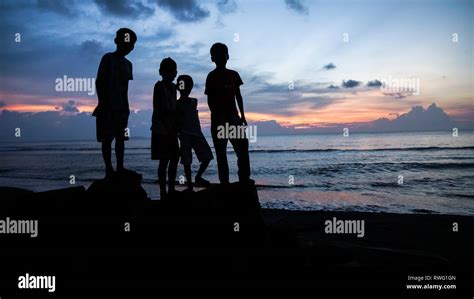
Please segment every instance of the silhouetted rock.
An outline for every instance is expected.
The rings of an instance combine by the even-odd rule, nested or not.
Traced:
[[[77,208],[85,205],[79,203],[85,198],[85,188],[82,186],[66,188],[35,193],[27,190],[14,188],[3,188],[0,192],[2,199],[0,202],[0,214],[12,216],[15,215],[29,216],[31,217],[35,216],[56,215],[63,213],[61,215],[67,214],[67,211],[77,211]]]
[[[81,186],[35,193],[20,189],[0,189],[1,194],[10,194],[10,198],[3,198],[0,202],[0,215],[4,216],[39,220],[41,233],[31,246],[77,246],[81,244],[97,245],[164,247],[171,246],[194,247],[238,247],[261,246],[265,237],[265,227],[262,217],[257,191],[253,182],[248,184],[233,183],[225,186],[214,185],[207,189],[196,192],[177,192],[172,194],[165,200],[150,200],[140,183],[142,175],[129,171],[119,176],[109,179],[97,180],[86,190]],[[130,231],[124,229],[126,223],[130,224]]]
[[[85,188],[82,186],[78,186],[74,187],[71,187],[62,189],[50,190],[42,192],[38,192],[34,194],[34,198],[40,200],[48,200],[55,199],[53,200],[72,201],[73,198],[74,199],[78,198],[79,196],[84,197],[85,195]],[[61,207],[56,207],[59,208]]]
[[[141,185],[142,175],[130,170],[126,170],[126,171],[109,178],[97,180],[92,183],[87,190],[87,200],[90,201],[90,207],[94,209],[93,214],[114,215],[120,216],[141,214],[144,206],[149,198],[146,192]]]
[[[190,243],[197,247],[216,246],[233,247],[261,245],[264,239],[265,228],[261,213],[257,190],[253,183],[247,184],[233,183],[226,186],[220,185],[214,185],[207,189],[196,192],[177,192],[170,195],[166,200],[152,201],[145,211],[144,230],[149,229],[149,234],[158,236],[162,239],[167,239],[170,244],[180,244],[184,246]]]
[[[97,180],[91,184],[91,186],[87,189],[87,193],[91,195],[101,195],[109,197],[115,197],[117,200],[121,198],[127,198],[135,200],[142,200],[149,199],[146,192],[141,185],[142,175],[130,170],[126,170],[125,172],[115,175],[109,178]]]
[[[29,206],[21,203],[24,202],[33,196],[34,192],[27,190],[18,188],[8,187],[0,187],[0,215],[11,215],[15,213],[17,206],[27,207]]]
[[[10,187],[0,187],[0,196],[2,200],[17,199],[24,198],[32,195],[33,193],[34,192],[25,189]]]
[[[237,182],[232,184],[224,185],[217,184],[197,192],[176,192],[171,194],[164,200],[160,200],[161,211],[166,213],[187,212],[201,214],[222,216],[223,215],[236,215],[251,214],[260,212],[260,205],[257,191],[254,183],[246,184],[242,184]]]

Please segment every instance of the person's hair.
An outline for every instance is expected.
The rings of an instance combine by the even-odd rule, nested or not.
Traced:
[[[188,75],[185,74],[183,75],[178,76],[177,80],[177,84],[178,90],[183,91],[191,91],[194,85],[192,77]],[[180,89],[181,83],[182,80],[184,83],[184,89]]]
[[[175,61],[171,58],[169,57],[164,59],[163,59],[160,64],[160,70],[165,71],[171,70],[175,70],[177,69],[177,65]]]
[[[116,33],[116,40],[120,40],[123,41],[126,34],[129,34],[130,38],[130,42],[134,43],[137,41],[137,37],[136,33],[132,30],[128,28],[120,28]]]
[[[226,54],[228,57],[228,48],[225,44],[218,42],[219,43],[215,43],[211,46],[210,51],[211,56],[215,56],[221,54]]]

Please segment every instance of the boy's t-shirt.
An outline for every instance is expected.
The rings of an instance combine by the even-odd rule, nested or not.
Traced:
[[[117,112],[128,116],[129,112],[128,91],[128,81],[133,79],[132,63],[124,57],[119,56],[113,53],[106,53],[103,57],[99,66],[98,73],[96,81],[97,91],[99,99],[99,103],[96,114],[107,112],[104,110]]]
[[[177,133],[176,115],[176,88],[174,84],[166,83],[162,81],[158,81],[154,86],[153,101],[153,105],[152,124],[151,129],[154,133],[161,134],[173,134],[173,135]]]
[[[201,136],[202,134],[198,113],[197,106],[198,100],[195,98],[184,98],[186,99],[181,99],[177,101],[177,107],[176,107],[178,115],[178,121],[180,133],[197,136]]]
[[[208,74],[206,81],[205,94],[214,98],[215,103],[210,103],[209,107],[211,111],[211,120],[218,121],[225,121],[238,115],[238,111],[236,105],[236,89],[243,84],[241,77],[236,71],[228,69],[215,69]]]

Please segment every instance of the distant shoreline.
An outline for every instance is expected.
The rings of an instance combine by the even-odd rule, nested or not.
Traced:
[[[26,142],[31,143],[54,142],[96,142],[96,139],[92,138],[88,139],[60,139],[38,140],[29,140],[21,138],[19,138],[6,141],[0,141],[0,145],[4,144],[8,144]],[[350,131],[350,135],[360,135],[383,134],[398,134],[435,133],[442,133],[451,134],[451,131],[435,130],[430,131],[386,131],[368,132],[364,132]],[[294,137],[301,136],[308,136],[312,135],[319,136],[328,136],[342,135],[342,132],[312,132],[304,133],[302,132],[297,134],[288,133],[284,133],[260,134],[260,132],[258,136],[270,136],[268,137],[277,136],[290,136]],[[150,136],[132,136],[129,140],[143,140],[150,139]],[[474,131],[473,129],[460,129],[460,136],[464,132],[473,133]],[[206,126],[203,131],[206,137],[212,137],[208,133],[206,129],[208,129]]]

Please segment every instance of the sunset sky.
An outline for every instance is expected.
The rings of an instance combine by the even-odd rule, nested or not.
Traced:
[[[320,126],[331,123],[366,122],[382,117],[393,118],[416,105],[426,106],[434,102],[457,120],[474,119],[473,46],[474,40],[473,1],[358,1],[234,0],[208,1],[136,0],[124,2],[112,1],[42,1],[2,0],[0,6],[1,45],[0,50],[0,109],[22,112],[63,111],[72,113],[92,111],[97,101],[96,96],[81,92],[59,92],[55,90],[55,80],[65,75],[72,78],[95,78],[101,55],[114,50],[114,32],[121,27],[129,27],[137,33],[138,39],[135,49],[128,57],[134,67],[134,80],[130,82],[129,99],[132,110],[151,110],[153,85],[159,78],[158,69],[161,59],[170,56],[178,63],[178,74],[189,74],[195,79],[193,95],[200,100],[199,108],[204,124],[210,120],[203,87],[207,73],[213,69],[209,53],[210,46],[217,41],[227,43],[230,53],[228,67],[239,72],[244,82],[242,90],[248,120],[275,120],[283,125],[300,126]],[[367,86],[368,82],[386,78],[418,78],[420,83],[420,95],[386,93],[378,86]],[[16,32],[21,34],[21,42],[15,42]],[[453,43],[453,33],[457,35],[458,41]]]

